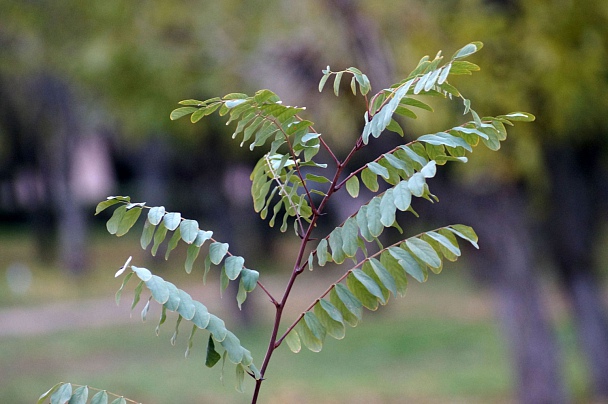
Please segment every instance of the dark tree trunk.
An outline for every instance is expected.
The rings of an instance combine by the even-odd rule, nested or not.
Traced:
[[[580,345],[586,357],[595,395],[599,398],[608,399],[608,322],[601,296],[600,283],[595,270],[593,253],[595,243],[598,237],[602,209],[598,202],[601,198],[598,192],[607,179],[600,167],[601,145],[593,144],[584,147],[571,146],[547,150],[547,160],[552,186],[551,199],[552,205],[547,226],[547,234],[563,287],[571,303]]]
[[[62,267],[69,272],[78,273],[85,269],[86,259],[86,219],[81,205],[74,194],[70,179],[75,146],[78,134],[72,97],[65,84],[53,77],[44,75],[35,80],[28,96],[37,101],[38,108],[33,116],[31,130],[37,133],[37,151],[40,163],[41,172],[48,192],[48,201],[54,212],[57,220],[59,255]]]
[[[433,207],[434,215],[443,222],[460,223],[472,226],[479,236],[479,251],[472,251],[469,256],[475,268],[474,275],[492,290],[497,298],[496,311],[502,323],[511,354],[515,372],[517,401],[526,404],[551,404],[568,402],[560,370],[561,365],[556,341],[542,297],[539,274],[535,269],[534,248],[523,193],[514,186],[504,184],[498,189],[480,191],[483,187],[455,190],[438,179],[431,182],[431,187],[442,200],[449,200],[449,204]]]

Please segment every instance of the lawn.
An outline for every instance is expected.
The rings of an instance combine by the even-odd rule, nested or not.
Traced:
[[[356,329],[349,328],[343,341],[327,340],[321,353],[305,351],[293,355],[285,346],[275,353],[264,384],[260,401],[266,403],[513,403],[507,347],[493,316],[491,295],[475,286],[464,270],[448,266],[440,276],[432,276],[424,286],[411,281],[407,297],[392,301],[376,313],[364,312],[364,321]],[[175,318],[170,318],[157,338],[154,332],[157,313],[151,313],[150,320],[142,325],[137,308],[130,323],[99,328],[75,329],[42,335],[0,338],[0,403],[34,403],[38,396],[58,381],[67,381],[106,389],[144,403],[248,403],[254,385],[250,380],[243,395],[234,390],[233,366],[227,366],[222,383],[220,365],[210,370],[204,366],[206,333],[199,331],[191,356],[185,360],[184,352],[190,328],[184,323],[175,348],[169,343]],[[31,263],[34,279],[28,296],[10,298],[2,276],[0,305],[9,306],[23,305],[36,306],[46,301],[69,300],[77,302],[93,296],[110,296],[117,285],[111,274],[127,251],[117,250],[118,245],[136,248],[134,243],[114,243],[112,237],[99,245],[96,255],[110,257],[111,265],[104,265],[79,280],[67,278],[55,269],[46,270],[39,264]],[[268,340],[269,312],[261,309],[266,303],[261,295],[257,297],[255,315],[262,323],[250,328],[238,327],[228,312],[227,324],[240,338],[244,346],[252,351],[256,363],[260,363]],[[567,375],[575,395],[582,395],[585,375],[577,355],[573,334],[565,321],[559,333],[565,352]],[[11,254],[3,254],[1,263],[5,269],[9,261],[28,260],[26,240],[17,241],[5,239],[3,244]],[[304,289],[313,288],[314,275],[307,272],[302,279]],[[301,290],[293,295],[305,306],[308,301]],[[175,283],[183,287],[184,276],[180,270]],[[216,299],[217,288],[213,285],[210,299]],[[298,312],[292,309],[291,318]]]

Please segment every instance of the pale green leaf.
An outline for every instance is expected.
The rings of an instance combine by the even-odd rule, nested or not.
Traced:
[[[151,224],[155,225],[155,226],[159,224],[163,218],[165,214],[165,209],[162,205],[158,207],[153,207],[149,210],[148,215],[148,220],[149,220]]]
[[[384,227],[381,221],[381,216],[382,216],[380,207],[381,201],[380,197],[375,197],[367,204],[367,215],[366,215],[369,232],[373,237],[378,237],[383,231]]]
[[[228,251],[229,245],[228,243],[213,242],[209,248],[209,256],[212,263],[218,266]]]
[[[406,211],[410,207],[411,201],[411,192],[408,186],[407,180],[404,180],[399,183],[393,188],[393,200],[396,208],[402,211]]]
[[[437,253],[430,244],[423,240],[418,238],[410,238],[405,241],[406,245],[414,255],[429,266],[433,268],[440,268],[442,264],[441,259]]]
[[[295,328],[299,336],[301,343],[310,350],[314,352],[318,352],[322,350],[323,341],[317,338],[314,334],[308,327],[305,320],[300,320]],[[307,313],[306,312],[305,317]]]
[[[425,282],[427,278],[426,268],[422,267],[420,264],[409,252],[397,247],[389,247],[388,249],[389,253],[393,256],[407,273],[419,282]]]
[[[187,115],[191,114],[197,111],[198,109],[199,108],[191,107],[181,107],[176,109],[171,112],[170,117],[171,120],[175,120]]]
[[[373,192],[374,192],[378,191],[379,187],[376,174],[373,173],[369,168],[365,168],[365,169],[361,171],[361,179],[365,186]]]
[[[396,219],[396,208],[393,194],[395,190],[391,188],[387,190],[381,198],[380,204],[379,206],[381,214],[380,220],[382,224],[386,227],[390,227],[394,223]]]
[[[394,279],[397,293],[401,296],[405,295],[408,283],[406,273],[402,267],[395,258],[391,255],[389,251],[386,251],[381,254],[380,261],[393,278]]]
[[[180,224],[181,218],[181,214],[178,212],[169,212],[164,215],[163,219],[163,223],[166,228],[171,231],[174,231]]]
[[[293,353],[297,353],[300,352],[301,348],[301,342],[298,334],[296,330],[294,329],[293,328],[285,338],[285,342],[286,342],[289,348]]]
[[[183,220],[180,225],[180,229],[181,237],[186,243],[191,244],[195,241],[198,235],[199,230],[198,226],[198,222],[195,220]]]
[[[240,274],[244,264],[244,258],[239,256],[231,256],[226,258],[225,262],[225,266],[226,274],[230,280],[235,280]]]
[[[56,391],[51,395],[51,401],[50,399],[51,404],[64,404],[68,402],[72,394],[72,385],[69,383],[65,383],[58,387]]]
[[[369,261],[373,270],[384,287],[387,289],[395,296],[397,295],[397,288],[396,283],[394,278],[388,271],[381,263],[381,262],[374,258],[370,258]]]
[[[478,238],[476,234],[472,228],[468,226],[457,224],[459,225],[452,225],[446,228],[451,231],[459,237],[468,241],[476,248],[479,248],[478,243],[477,245]]]
[[[357,176],[353,176],[347,180],[345,185],[347,191],[351,197],[356,198],[359,194],[359,190],[360,186],[358,177]]]
[[[340,84],[343,73],[342,71],[337,73],[336,74],[334,81],[333,89],[334,91],[334,93],[337,97],[339,94]]]
[[[140,244],[142,248],[142,249],[146,249],[149,244],[151,243],[155,229],[154,225],[150,223],[149,219],[146,219],[140,240]]]
[[[91,398],[90,404],[107,404],[108,402],[108,396],[107,391],[104,390],[100,391]]]
[[[197,327],[202,329],[206,329],[210,319],[210,315],[207,308],[203,304],[199,302],[194,300],[193,303],[195,311],[193,318],[191,319],[192,323],[196,325]]]
[[[126,208],[126,204],[117,208],[113,213],[110,219],[107,221],[106,226],[107,229],[110,234],[116,234],[119,228],[121,222],[123,218],[127,211]]]
[[[316,251],[317,251],[317,258],[319,266],[323,266],[326,264],[327,260],[328,252],[327,247],[328,249],[328,244],[327,239],[324,238],[319,241]]]
[[[320,299],[318,303],[314,307],[314,313],[329,335],[336,339],[342,339],[345,335],[345,329],[343,321],[343,317],[339,310],[328,301],[324,299]]]
[[[169,298],[169,290],[166,285],[164,280],[156,275],[152,275],[147,281],[145,281],[146,286],[151,292],[153,297],[158,303],[163,304],[167,302]]]

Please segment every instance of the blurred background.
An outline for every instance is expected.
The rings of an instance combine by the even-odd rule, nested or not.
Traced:
[[[205,369],[202,336],[189,359],[183,359],[187,334],[171,347],[172,324],[155,337],[153,320],[142,325],[137,308],[130,318],[127,303],[116,309],[112,295],[119,285],[111,274],[132,254],[136,265],[146,266],[187,290],[221,316],[260,362],[267,343],[271,307],[261,294],[254,293],[242,313],[232,308],[232,298],[219,301],[217,274],[211,274],[206,288],[199,287],[202,264],[188,278],[182,269],[184,250],[166,263],[139,249],[137,227],[121,240],[106,233],[104,225],[110,214],[93,217],[95,204],[109,195],[130,195],[132,199],[178,211],[231,244],[231,251],[243,256],[275,293],[281,293],[298,239],[280,237],[254,214],[249,194],[249,172],[260,155],[238,148],[223,121],[214,115],[194,125],[185,120],[171,122],[168,115],[180,99],[202,99],[265,88],[275,91],[289,105],[307,105],[308,117],[339,153],[346,153],[362,129],[362,101],[343,91],[339,100],[329,91],[319,94],[316,86],[327,64],[335,70],[356,66],[368,74],[375,92],[407,76],[422,56],[442,50],[448,55],[471,41],[483,41],[485,48],[470,59],[483,68],[472,77],[456,77],[454,83],[482,115],[494,115],[521,110],[537,115],[535,123],[516,125],[499,153],[477,149],[467,165],[448,165],[429,185],[442,202],[434,205],[418,201],[415,207],[426,220],[403,217],[405,233],[434,224],[466,223],[478,230],[481,248],[422,285],[411,283],[407,296],[365,317],[362,325],[349,331],[343,341],[328,341],[321,353],[279,351],[270,366],[261,399],[271,403],[512,403],[608,403],[608,240],[606,206],[608,185],[608,2],[597,0],[354,0],[92,1],[0,1],[0,402],[31,403],[59,380],[105,388],[145,403],[192,402],[245,403],[251,395],[234,392],[232,370],[220,381],[220,369]],[[418,119],[403,122],[407,140],[464,122],[457,105],[432,99],[436,113],[420,113]],[[290,312],[295,316],[336,273],[329,269],[303,275]],[[404,139],[389,133],[371,144],[359,163],[383,153]],[[346,198],[329,207],[341,221],[352,207]]]

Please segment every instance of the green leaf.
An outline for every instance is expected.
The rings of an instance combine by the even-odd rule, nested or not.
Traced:
[[[323,75],[319,83],[319,92],[322,92],[324,86],[328,79],[330,75],[331,74],[327,73]]]
[[[354,75],[351,80],[350,87],[351,85],[351,90],[354,96],[355,94],[356,96],[356,79]]]
[[[346,284],[348,288],[361,304],[368,309],[374,311],[378,308],[378,298],[375,294],[371,293],[365,285],[352,273],[346,278]],[[374,285],[374,289],[379,296],[383,299],[382,292],[380,288],[373,280],[373,279],[359,269],[355,269],[369,279],[369,284]]]
[[[111,404],[126,404],[126,401],[124,397],[120,397],[118,398],[114,400],[113,400]]]
[[[166,228],[171,231],[174,231],[180,224],[181,218],[181,214],[178,212],[169,212],[164,215],[163,219],[163,223]]]
[[[155,256],[160,245],[164,240],[167,234],[167,228],[163,225],[159,225],[154,235],[153,241],[153,246],[151,250],[151,255]]]
[[[177,246],[181,238],[181,234],[179,226],[175,231],[170,240],[167,246],[167,248],[165,254],[165,260],[169,260],[168,259],[172,250],[174,250]]]
[[[442,264],[441,259],[431,245],[423,240],[418,238],[410,238],[405,241],[406,245],[414,255],[429,266],[433,268],[440,268]]]
[[[357,176],[353,176],[347,180],[345,185],[347,191],[351,197],[356,198],[359,194],[359,190],[360,186],[358,177]]]
[[[376,162],[371,162],[367,164],[367,168],[373,173],[377,175],[379,175],[386,179],[390,178],[389,177],[389,174],[387,169]]]
[[[426,268],[422,267],[421,265],[409,252],[397,247],[389,247],[388,249],[389,253],[393,256],[407,273],[419,282],[425,282],[427,278]]]
[[[421,197],[425,193],[426,183],[424,177],[421,173],[416,173],[412,175],[407,183],[408,189],[410,190],[411,194],[417,197]]]
[[[244,374],[245,374],[243,365],[240,365],[240,364],[236,366],[236,373],[235,388],[238,392],[243,393],[244,393]]]
[[[310,350],[314,352],[320,352],[322,348],[323,341],[317,338],[313,332],[309,329],[304,318],[297,323],[295,329],[299,336],[301,343]],[[305,313],[305,315],[309,313]]]
[[[110,234],[116,234],[118,230],[123,217],[126,213],[126,204],[117,208],[113,213],[110,219],[107,221],[106,226],[107,229]]]
[[[51,404],[63,404],[68,402],[72,394],[72,385],[69,383],[65,383],[58,387],[56,391],[51,395]]]
[[[341,234],[342,230],[339,226],[330,233],[328,241],[331,249],[331,254],[332,258],[335,263],[340,264],[344,262],[346,255],[343,249],[343,242]]]
[[[95,215],[99,214],[101,212],[109,207],[114,205],[120,203],[121,201],[112,197],[110,197],[105,201],[103,201],[99,203],[96,207]]]
[[[399,124],[398,122],[393,119],[391,119],[391,120],[387,127],[385,128],[393,132],[398,133],[402,138],[405,135],[403,129]]]
[[[477,243],[478,239],[477,235],[471,227],[463,225],[457,224],[459,225],[452,225],[446,228],[455,234],[459,237],[468,241],[476,248],[478,249],[479,247]]]
[[[415,107],[426,110],[432,112],[433,112],[433,108],[427,104],[417,99],[409,97],[404,97],[400,102],[400,104],[405,105],[407,105]]]
[[[149,219],[146,219],[140,240],[140,244],[143,250],[144,249],[145,250],[152,240],[155,229],[155,226],[150,223]]]
[[[198,235],[199,230],[198,226],[198,222],[195,220],[183,220],[180,225],[180,229],[181,237],[186,243],[191,244],[195,241]]]
[[[339,91],[341,79],[343,74],[342,70],[341,72],[336,73],[333,86],[334,93],[337,97],[339,95]]]
[[[381,206],[381,201],[380,197],[375,197],[371,199],[367,206],[367,212],[366,216],[367,220],[367,225],[369,232],[374,238],[379,236],[383,232],[384,227],[381,221],[382,214],[380,204]]]
[[[196,312],[196,309],[194,305],[194,302],[190,295],[184,291],[180,289],[178,289],[180,299],[180,303],[176,311],[185,319],[189,321],[192,320]]]
[[[525,112],[513,112],[511,113],[497,116],[497,118],[501,119],[506,119],[511,121],[515,121],[530,122],[536,120],[535,116],[529,113]]]
[[[441,246],[449,251],[449,252],[457,257],[461,255],[460,249],[458,248],[457,244],[453,243],[448,237],[439,233],[432,231],[430,231],[424,234],[438,242]]]
[[[452,58],[453,59],[460,59],[468,56],[475,53],[483,47],[483,44],[480,42],[473,42],[469,44],[468,44],[456,52]]]
[[[107,391],[104,390],[100,391],[92,397],[90,404],[107,404],[108,402],[108,396]]]
[[[116,304],[119,305],[120,300],[122,292],[124,288],[133,275],[135,273],[133,272],[129,272],[125,277],[119,289],[116,293],[115,298]]]
[[[198,109],[199,108],[191,107],[181,107],[172,111],[170,115],[170,119],[172,120],[176,120],[182,117],[193,113],[197,111]]]
[[[218,266],[228,251],[229,245],[228,243],[213,242],[209,248],[209,256],[212,263]]]
[[[221,356],[215,349],[215,345],[212,336],[210,335],[208,340],[207,353],[205,363],[206,366],[210,368],[214,366],[221,358]]]
[[[381,263],[381,262],[374,258],[370,258],[369,261],[373,270],[384,287],[387,289],[395,296],[397,295],[397,288],[396,283],[394,278],[388,271]]]
[[[237,256],[231,256],[226,258],[225,263],[225,268],[226,274],[230,280],[235,280],[240,274],[244,264],[244,258]]]
[[[319,266],[325,266],[327,259],[328,253],[327,249],[328,245],[327,239],[324,238],[319,241],[316,251],[317,251],[317,258]]]
[[[139,302],[141,293],[143,289],[144,283],[144,281],[140,281],[136,287],[134,291],[134,295],[132,305],[131,304],[131,309],[132,311],[137,304]]]
[[[293,353],[297,353],[300,352],[301,348],[301,342],[298,334],[296,330],[294,329],[293,328],[285,338],[285,342],[286,342],[289,348]]]
[[[348,289],[344,284],[336,284],[330,294],[330,301],[341,313],[344,319],[350,326],[355,327],[362,318],[362,304]]]
[[[459,137],[454,136],[444,132],[440,132],[435,134],[429,135],[424,135],[419,137],[418,140],[424,142],[435,145],[445,145],[451,147],[462,147],[467,150],[471,152],[472,148],[466,141]]]
[[[355,217],[349,217],[342,226],[342,230],[341,234],[343,243],[342,248],[347,257],[354,257],[358,249],[358,228],[357,223]]]
[[[318,303],[314,307],[314,313],[321,324],[329,335],[336,339],[343,339],[345,335],[345,329],[343,321],[343,317],[339,310],[328,301],[324,299],[320,299]]]
[[[411,110],[400,105],[396,108],[395,113],[402,116],[413,119],[417,119],[417,115],[412,111]]]
[[[381,254],[380,261],[393,278],[395,282],[396,290],[399,296],[403,296],[405,295],[408,283],[406,273],[396,259],[387,251],[386,251]]]
[[[307,179],[305,180],[313,181],[319,183],[329,183],[331,182],[328,178],[321,176],[308,173],[305,178]]]
[[[364,184],[367,188],[373,192],[377,192],[379,188],[379,187],[376,174],[374,174],[367,166],[365,169],[361,171],[361,179]]]
[[[192,270],[193,266],[194,263],[200,252],[200,247],[195,244],[192,244],[188,247],[187,252],[187,256],[185,262],[185,269],[186,273],[190,274]]]

